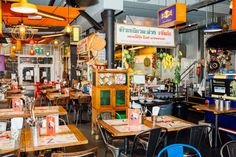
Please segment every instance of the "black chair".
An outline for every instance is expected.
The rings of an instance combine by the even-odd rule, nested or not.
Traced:
[[[143,156],[148,157],[152,157],[156,155],[157,150],[160,146],[164,139],[165,135],[167,131],[167,129],[163,128],[153,128],[148,130],[147,130],[140,133],[136,135],[133,142],[133,146],[129,154],[121,154],[122,157],[128,157],[126,156],[132,157]],[[143,150],[143,151],[139,151],[139,150]],[[144,151],[144,155],[143,152]]]
[[[211,126],[205,125],[197,125],[189,127],[179,130],[176,135],[175,143],[181,143],[190,145],[196,148],[202,152],[205,152],[200,150],[202,149],[211,151],[210,147],[211,148],[209,137],[211,134],[213,129]],[[191,151],[187,152],[186,150],[185,155],[191,156],[195,156],[196,155],[195,152]]]
[[[221,147],[220,152],[221,157],[236,157],[236,140],[232,140],[234,141],[230,141],[226,143]]]
[[[94,148],[82,151],[77,152],[61,153],[53,153],[51,157],[97,157],[97,150],[98,148],[96,147]]]

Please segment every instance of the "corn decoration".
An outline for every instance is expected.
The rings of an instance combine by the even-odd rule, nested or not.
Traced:
[[[171,71],[173,69],[174,65],[174,59],[172,55],[166,54],[162,61],[162,64],[165,71],[168,67]]]

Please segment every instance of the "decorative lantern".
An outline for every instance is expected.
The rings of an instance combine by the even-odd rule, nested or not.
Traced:
[[[33,48],[31,48],[29,54],[31,55],[35,55],[35,52]]]

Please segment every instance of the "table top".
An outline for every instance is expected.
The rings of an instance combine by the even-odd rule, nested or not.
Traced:
[[[80,92],[70,92],[70,98],[71,100],[75,100],[79,98],[80,97],[85,96],[89,96],[91,95]]]
[[[127,119],[121,119],[103,120],[99,120],[100,125],[110,133],[111,133],[112,136],[116,137],[133,136],[141,132],[142,131],[144,131],[154,127],[161,127],[165,128],[169,131],[177,131],[186,127],[193,126],[194,124],[190,122],[180,119],[176,117],[170,116],[158,116],[156,121],[157,121],[155,126],[153,126],[153,123],[151,117],[147,117],[143,120],[143,124],[140,125],[135,127],[133,126],[128,126],[128,124]]]
[[[68,95],[64,94],[62,94],[58,92],[59,93],[47,93],[46,96],[49,101],[54,101],[56,98],[69,97]]]
[[[67,111],[61,106],[44,106],[42,107],[35,107],[34,112],[36,117],[46,116],[52,114],[67,115]],[[9,108],[11,109],[0,109],[0,119],[10,119],[16,117],[30,117],[31,115],[29,111],[13,112],[13,109]]]
[[[197,105],[192,107],[198,110],[206,111],[211,112],[215,114],[223,114],[232,113],[236,112],[236,108],[233,108],[231,107],[227,109],[226,108],[220,109],[222,108],[217,108],[216,105]]]
[[[8,90],[7,93],[12,94],[21,93],[23,91],[19,89],[10,89],[12,90]]]
[[[16,131],[3,131],[5,132],[1,132],[0,135],[0,150],[1,150],[0,154],[2,154],[3,152],[3,154],[11,152],[15,150],[19,149],[19,144],[17,144],[17,139],[15,139],[13,134],[16,134]],[[20,133],[19,131],[18,134]],[[19,137],[21,137],[20,135]]]
[[[30,152],[43,150],[57,148],[73,146],[87,144],[88,142],[88,140],[78,128],[74,125],[67,125],[68,129],[63,129],[57,133],[55,137],[46,136],[45,134],[41,134],[39,137],[38,142],[39,142],[38,146],[34,146],[30,128],[25,128],[24,131],[24,135],[22,139],[21,137],[21,151],[24,152]],[[66,126],[59,126],[59,128],[62,127],[66,128],[64,127]]]
[[[7,99],[20,98],[25,98],[25,95],[23,93],[19,93],[17,94],[13,94],[9,96],[6,96]]]
[[[158,116],[156,119],[156,126],[164,128],[166,128],[168,132],[178,131],[184,128],[194,126],[195,124],[191,122],[184,120],[173,116],[167,115],[169,116]],[[152,117],[147,117],[144,119],[144,123],[145,123],[149,125],[153,125],[153,122]]]

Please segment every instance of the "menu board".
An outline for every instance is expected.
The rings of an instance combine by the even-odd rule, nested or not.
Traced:
[[[126,75],[125,73],[99,73],[98,80],[100,86],[105,86],[120,85],[126,85],[127,80]]]

